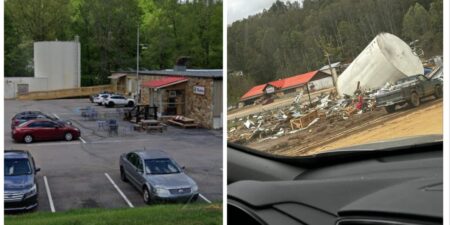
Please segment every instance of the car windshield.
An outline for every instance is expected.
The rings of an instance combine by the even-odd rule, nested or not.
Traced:
[[[31,173],[31,167],[28,159],[5,159],[4,163],[4,175],[7,176],[11,176],[30,175]]]
[[[423,76],[425,70],[437,73],[442,67],[442,33],[431,27],[425,27],[422,33],[411,33],[413,24],[406,23],[411,17],[410,13],[416,6],[442,19],[442,10],[430,12],[431,2],[406,3],[401,6],[389,3],[387,7],[399,14],[387,19],[397,25],[390,28],[384,15],[386,5],[382,0],[360,1],[356,4],[349,4],[345,1],[282,1],[272,0],[257,13],[243,17],[236,14],[239,10],[228,10],[228,29],[227,124],[227,141],[237,147],[242,146],[271,155],[292,156],[308,156],[376,142],[383,143],[393,139],[411,139],[418,136],[443,135],[443,81],[438,79],[430,80]],[[257,7],[250,2],[245,2],[242,7]],[[353,13],[356,8],[369,10],[362,13]],[[435,24],[441,26],[442,20],[436,20]],[[424,39],[424,33],[429,33],[431,37]],[[395,85],[399,81],[409,85]],[[417,79],[422,82],[405,82]]]
[[[149,159],[145,160],[145,165],[146,173],[153,174],[167,174],[180,173],[180,171],[178,167],[172,160],[165,158],[161,159]]]

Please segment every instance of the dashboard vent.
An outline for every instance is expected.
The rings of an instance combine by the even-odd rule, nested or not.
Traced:
[[[229,200],[227,205],[228,217],[228,224],[235,224],[256,225],[264,225],[265,223],[263,222],[254,215],[248,210],[244,207],[243,207],[239,204]]]
[[[425,225],[426,223],[425,224],[421,222],[422,223],[409,222],[403,221],[399,221],[383,219],[372,219],[366,218],[368,219],[362,218],[353,218],[351,219],[341,219],[336,222],[336,225]],[[427,223],[431,225],[433,223]]]

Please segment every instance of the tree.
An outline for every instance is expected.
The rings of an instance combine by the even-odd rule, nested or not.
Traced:
[[[410,7],[408,11],[405,15],[403,21],[403,32],[406,37],[410,40],[414,40],[420,37],[429,30],[431,22],[428,13],[424,7],[418,3],[414,4],[416,5]]]

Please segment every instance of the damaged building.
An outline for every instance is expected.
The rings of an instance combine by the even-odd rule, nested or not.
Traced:
[[[253,87],[240,98],[241,106],[251,105],[264,99],[275,97],[281,97],[287,95],[294,95],[299,92],[312,92],[323,89],[333,87],[333,82],[331,74],[319,70],[293,76],[259,85]]]

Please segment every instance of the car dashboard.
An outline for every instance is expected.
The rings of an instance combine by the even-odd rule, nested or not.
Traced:
[[[431,147],[427,145],[427,150],[421,149],[411,149],[410,153],[392,154],[364,157],[353,160],[347,160],[316,166],[304,166],[293,163],[287,163],[256,156],[229,146],[228,151],[228,224],[296,224],[343,225],[372,224],[377,225],[400,224],[404,225],[421,224],[442,224],[443,219],[443,176],[442,141]]]

